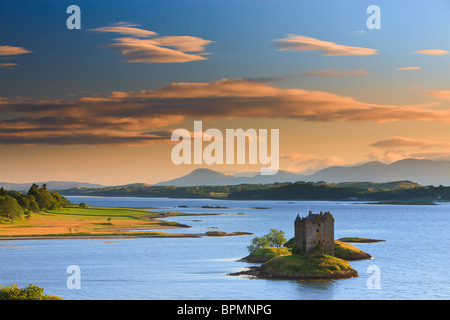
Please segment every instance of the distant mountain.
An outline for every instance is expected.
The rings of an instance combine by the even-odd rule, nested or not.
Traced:
[[[179,178],[156,184],[158,186],[186,186],[209,185],[233,185],[239,178],[233,176],[227,175],[208,169],[200,168],[202,169],[197,169],[186,175]]]
[[[277,182],[293,182],[301,180],[302,176],[284,171],[280,171],[274,175],[266,176],[258,174],[253,177],[237,177],[230,175],[228,175],[208,169],[200,168],[202,169],[197,169],[186,175],[175,179],[155,184],[157,186],[190,186],[209,185],[207,186],[216,185],[221,186],[228,185],[251,184],[265,184]]]
[[[208,169],[196,169],[189,174],[175,179],[156,184],[156,186],[183,186],[216,185],[221,186],[226,185],[249,184],[265,184],[277,182],[285,182],[308,181],[314,182],[323,181],[329,183],[354,182],[379,182],[402,181],[406,180],[413,181],[422,185],[439,185],[450,186],[450,161],[440,161],[420,159],[405,159],[390,164],[386,164],[376,161],[366,163],[361,165],[353,166],[335,166],[323,169],[311,175],[301,175],[281,170],[275,175],[264,176],[259,174],[253,177],[237,177],[225,174]]]
[[[83,182],[63,181],[49,181],[45,182],[33,182],[40,186],[46,183],[48,190],[61,190],[73,188],[79,188],[83,187],[88,188],[102,188],[106,186],[98,184],[87,183]],[[0,182],[0,187],[3,187],[4,189],[11,190],[23,191],[29,189],[33,183],[16,183]]]
[[[308,181],[324,181],[328,183],[353,182],[363,182],[367,181],[374,182],[382,182],[404,180],[409,180],[416,181],[408,178],[401,178],[401,175],[393,172],[389,165],[376,161],[362,164],[362,165],[346,167],[347,166],[335,166],[323,169],[307,177]]]
[[[351,182],[363,182],[367,181],[374,182],[383,182],[405,180],[413,181],[423,185],[450,185],[450,161],[440,161],[421,159],[405,159],[389,164],[385,164],[377,161],[371,162],[357,166],[348,167],[336,166],[321,170],[305,178],[309,181],[324,181],[328,183]]]

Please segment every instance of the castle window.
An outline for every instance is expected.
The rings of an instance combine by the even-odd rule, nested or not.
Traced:
[[[319,232],[319,229],[317,229],[317,232]]]

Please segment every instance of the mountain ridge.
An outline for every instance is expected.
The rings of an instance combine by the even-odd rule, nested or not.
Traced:
[[[210,169],[202,168],[193,170],[191,173],[171,180],[159,182],[154,186],[188,186],[211,185],[263,184],[281,182],[286,182],[307,181],[316,182],[323,181],[327,183],[356,182],[383,182],[407,180],[416,182],[423,185],[450,185],[450,161],[442,160],[416,159],[408,158],[388,164],[378,161],[374,161],[352,166],[333,166],[322,169],[313,174],[308,175],[298,174],[280,170],[276,175],[268,176],[263,176],[259,174],[252,177],[236,177],[231,175],[227,175]]]

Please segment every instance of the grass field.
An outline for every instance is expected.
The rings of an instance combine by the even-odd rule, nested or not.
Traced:
[[[174,222],[167,222],[155,219],[161,217],[158,212],[131,208],[118,208],[96,207],[85,208],[73,207],[69,207],[40,213],[32,214],[31,218],[26,218],[20,221],[0,224],[0,237],[32,237],[55,236],[116,236],[125,235],[148,236],[154,235],[159,236],[168,235],[168,233],[150,231],[151,229],[159,229],[181,227],[188,227]],[[176,213],[172,212],[164,217],[182,215],[182,213]],[[137,230],[150,230],[142,232]]]

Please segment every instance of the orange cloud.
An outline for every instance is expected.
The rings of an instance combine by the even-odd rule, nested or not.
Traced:
[[[422,68],[419,67],[400,67],[398,68],[395,69],[401,71],[410,70],[418,70]]]
[[[450,142],[445,142],[433,140],[416,139],[401,137],[394,137],[392,138],[386,139],[375,142],[370,145],[371,146],[382,148],[402,148],[409,147],[407,148],[414,147],[424,148],[435,147],[450,147]]]
[[[190,54],[180,50],[176,50],[160,46],[157,40],[147,39],[123,38],[113,40],[117,42],[106,46],[115,48],[124,55],[124,61],[134,63],[138,62],[149,63],[178,63],[202,60],[208,60],[204,56],[196,54]],[[186,45],[182,43],[180,46]],[[176,41],[173,41],[174,46]]]
[[[101,27],[93,29],[90,30],[92,31],[102,33],[108,33],[106,32],[116,33],[124,35],[140,37],[147,37],[159,35],[155,32],[138,28],[135,27],[139,25],[137,25],[124,23],[119,23],[115,25],[107,27]]]
[[[356,55],[373,55],[377,53],[377,50],[368,48],[360,47],[356,47],[337,44],[333,42],[321,40],[309,37],[298,35],[292,35],[286,38],[274,40],[276,44],[280,51],[288,50],[291,51],[321,51],[324,56]]]
[[[204,51],[206,45],[212,43],[212,41],[206,40],[200,38],[189,36],[164,36],[166,37],[161,37],[154,39],[155,43],[161,46],[168,47],[174,47],[180,51],[189,52]]]
[[[437,49],[429,49],[425,50],[421,50],[413,52],[411,53],[416,54],[433,55],[445,55],[449,53],[448,51]]]
[[[122,23],[118,25],[109,27],[102,27],[90,30],[97,32],[110,32],[130,36],[121,38],[114,39],[115,43],[109,44],[104,46],[113,48],[119,51],[124,57],[123,61],[131,63],[181,63],[194,61],[207,60],[204,56],[210,53],[204,52],[206,45],[212,43],[212,41],[190,36],[172,36],[152,37],[158,35],[155,32],[137,28],[136,25]],[[141,39],[151,37],[151,39]],[[196,54],[190,53],[195,51]]]
[[[15,63],[0,63],[0,68],[7,68],[17,66],[17,64]]]
[[[392,162],[409,158],[419,159],[446,160],[450,159],[450,153],[448,152],[437,151],[429,152],[412,152],[413,150],[418,151],[418,150],[432,148],[436,150],[442,149],[447,150],[450,146],[450,142],[435,140],[417,139],[402,137],[395,137],[391,138],[380,140],[373,143],[369,146],[380,148],[367,156],[371,159],[386,162]]]
[[[440,100],[450,100],[450,90],[437,90],[435,91],[426,91],[425,93],[428,95]]]
[[[30,53],[33,52],[26,49],[21,47],[7,46],[0,46],[0,56],[1,56],[17,55],[22,54]]]
[[[76,100],[62,100],[31,102],[22,99],[15,102],[10,99],[0,99],[0,111],[10,116],[0,121],[0,143],[33,143],[89,144],[154,143],[168,140],[164,137],[147,134],[158,128],[176,125],[190,119],[197,120],[247,118],[294,119],[309,121],[373,121],[379,123],[393,121],[423,121],[450,122],[450,110],[433,108],[437,102],[420,105],[408,105],[404,106],[372,104],[329,92],[278,88],[263,82],[240,79],[223,79],[214,82],[198,83],[172,83],[157,89],[125,92],[113,92],[107,97],[86,97]]]

